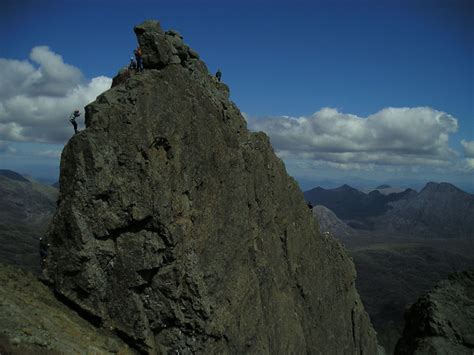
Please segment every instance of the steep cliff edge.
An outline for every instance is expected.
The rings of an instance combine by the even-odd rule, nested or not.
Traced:
[[[65,147],[61,157],[60,194],[58,207],[46,237],[51,246],[45,272],[57,292],[82,309],[94,323],[112,328],[131,345],[143,352],[160,353],[270,353],[371,354],[377,352],[375,335],[354,286],[355,271],[352,263],[339,243],[333,238],[322,236],[294,180],[288,176],[281,160],[276,157],[265,133],[250,133],[237,107],[228,99],[229,91],[226,85],[215,81],[197,54],[183,43],[181,36],[175,31],[164,32],[157,21],[147,21],[134,28],[143,51],[145,72],[137,74],[122,71],[114,80],[113,87],[86,108],[86,129],[73,137]]]

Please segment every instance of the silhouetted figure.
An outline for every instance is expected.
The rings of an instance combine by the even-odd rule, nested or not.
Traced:
[[[313,206],[311,202],[309,201],[308,200],[307,205],[309,209],[313,209]]]
[[[216,76],[218,82],[222,81],[221,80],[222,74],[220,70],[219,68],[215,75],[215,78]]]
[[[140,47],[138,46],[134,51],[134,53],[137,65],[137,71],[139,72],[143,71],[142,56],[142,51]]]
[[[80,114],[79,110],[75,110],[70,116],[70,121],[74,128],[75,134],[79,133],[78,132],[76,118],[80,116]]]

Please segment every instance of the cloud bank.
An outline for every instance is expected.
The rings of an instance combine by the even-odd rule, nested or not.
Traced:
[[[46,46],[33,47],[29,57],[30,61],[26,60],[22,61],[0,58],[0,140],[24,142],[53,143],[64,143],[71,135],[72,129],[68,120],[70,114],[75,108],[83,111],[83,107],[92,101],[101,93],[110,88],[111,78],[100,76],[87,81],[79,69],[64,62],[61,56],[53,52]]]
[[[413,108],[386,108],[366,118],[351,114],[342,113],[332,108],[324,108],[310,116],[304,117],[247,118],[251,130],[264,131],[269,135],[278,155],[285,160],[297,160],[316,163],[323,161],[332,166],[341,169],[371,170],[375,166],[419,166],[442,167],[450,165],[453,159],[457,158],[458,153],[449,147],[449,135],[458,130],[458,120],[447,113],[427,107],[417,107]]]

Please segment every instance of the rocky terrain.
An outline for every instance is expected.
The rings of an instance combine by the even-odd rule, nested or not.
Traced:
[[[2,246],[0,250],[0,262],[18,266],[35,273],[39,272],[40,263],[38,249],[39,238],[43,236],[56,206],[57,190],[51,187],[27,179],[15,172],[8,170],[0,170],[0,242]]]
[[[448,280],[443,281],[433,290],[418,300],[409,310],[406,315],[406,323],[402,338],[397,345],[395,354],[460,354],[472,355],[474,347],[474,271],[453,274]]]
[[[144,72],[136,74],[122,70],[114,80],[112,88],[86,107],[86,129],[73,137],[64,148],[61,159],[60,192],[58,207],[48,231],[47,240],[51,246],[44,274],[58,294],[94,324],[111,329],[135,349],[145,353],[268,353],[374,354],[377,350],[375,335],[354,286],[355,272],[353,264],[338,241],[320,233],[295,181],[287,175],[282,161],[276,157],[265,133],[250,133],[238,109],[229,99],[229,88],[212,77],[196,52],[189,48],[176,31],[164,32],[157,21],[148,21],[134,28],[143,53]]]
[[[61,302],[56,299],[50,289],[36,279],[31,273],[6,265],[0,264],[0,354],[36,355],[47,354],[132,354],[136,353],[117,337],[108,331],[98,329],[85,320]]]

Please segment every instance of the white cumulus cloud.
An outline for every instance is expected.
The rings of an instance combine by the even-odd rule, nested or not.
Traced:
[[[474,158],[474,141],[471,141],[461,140],[461,144],[463,147],[464,152],[464,156],[467,158]]]
[[[92,101],[101,93],[110,88],[112,79],[102,76],[86,81],[79,69],[64,62],[61,56],[53,52],[46,46],[39,46],[33,48],[30,54],[30,61],[26,60],[22,61],[0,58],[0,139],[11,141],[63,143],[70,137],[72,129],[68,120],[70,114],[75,108],[83,111],[83,107]]]
[[[310,116],[304,117],[248,118],[249,126],[252,130],[262,130],[270,136],[272,143],[280,157],[287,159],[330,162],[333,167],[346,168],[372,169],[373,165],[398,166],[414,166],[419,165],[443,167],[449,165],[452,159],[457,157],[458,153],[449,147],[449,135],[458,130],[458,120],[447,113],[427,107],[416,107],[414,108],[386,108],[367,117],[361,117],[351,114],[342,113],[332,108],[324,108]]]

